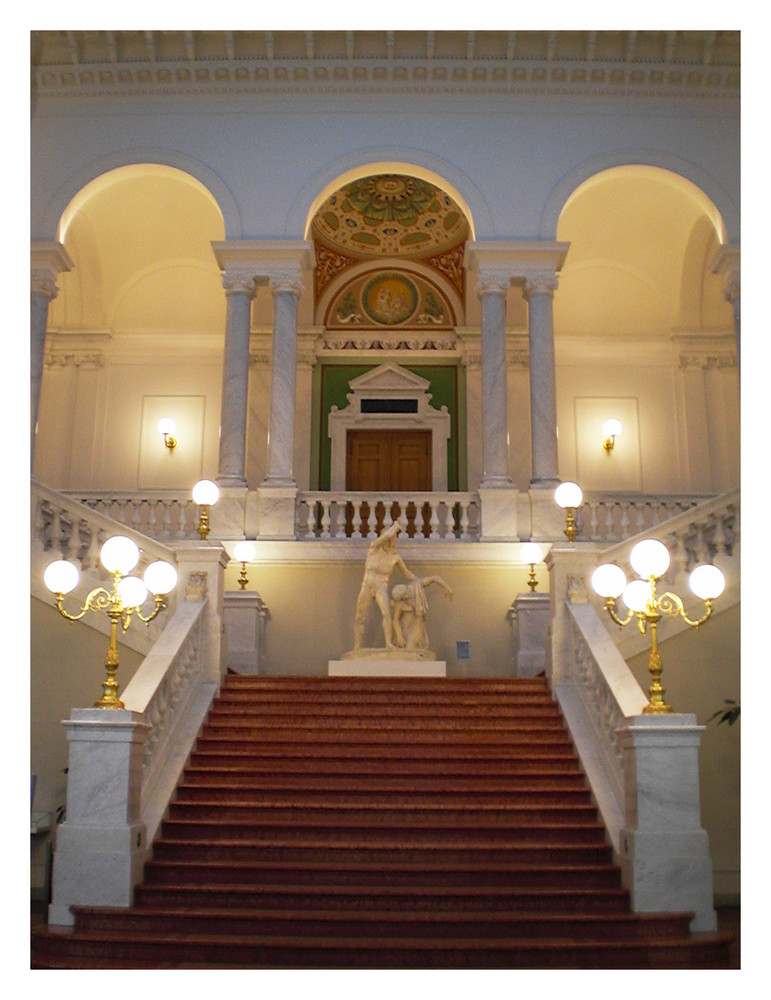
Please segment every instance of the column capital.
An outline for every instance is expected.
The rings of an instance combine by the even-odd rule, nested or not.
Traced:
[[[558,280],[555,273],[533,273],[523,277],[522,282],[523,294],[526,300],[532,295],[542,294],[552,297],[558,286]]]
[[[304,271],[312,269],[315,262],[313,246],[309,241],[271,240],[264,241],[248,240],[233,240],[229,241],[213,241],[211,245],[219,267],[224,273],[249,277],[256,280],[257,284],[266,284],[275,276],[294,275],[301,276]]]
[[[711,262],[710,267],[711,273],[721,275],[724,285],[724,295],[727,301],[733,302],[740,297],[741,272],[740,249],[740,244],[727,244],[722,246]]]
[[[303,288],[302,276],[300,272],[288,269],[283,271],[278,271],[270,275],[269,280],[269,286],[272,294],[284,292],[288,292],[292,294],[297,298],[301,296]]]
[[[58,274],[72,270],[74,265],[62,244],[56,242],[44,243],[33,243],[31,245],[31,288],[33,292],[41,292],[47,296],[49,300],[53,300],[59,292],[56,282]]]
[[[527,241],[486,241],[467,243],[464,262],[468,270],[481,276],[500,276],[517,285],[536,275],[553,275],[560,271],[564,263],[570,244],[561,242]]]

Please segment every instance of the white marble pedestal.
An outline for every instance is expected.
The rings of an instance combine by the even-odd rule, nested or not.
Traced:
[[[141,878],[148,848],[145,825],[140,821],[140,796],[144,743],[150,728],[131,710],[93,709],[73,709],[65,725],[69,742],[69,754],[66,820],[58,830],[53,872],[53,893],[48,919],[51,925],[70,926],[75,922],[69,906],[76,905],[127,907],[132,904],[134,886]]]
[[[620,831],[621,868],[625,886],[630,890],[634,912],[694,912],[691,931],[714,931],[718,925],[713,900],[713,878],[707,833],[701,826],[698,750],[703,730],[693,714],[635,715],[617,732],[624,759],[626,825]]]
[[[345,654],[340,660],[328,661],[328,675],[344,677],[416,677],[420,678],[437,677],[446,677],[446,662],[434,659],[434,654],[410,654],[404,651],[391,655],[383,651],[382,655],[378,655],[379,651],[374,651],[368,655],[363,651],[364,655]]]
[[[532,592],[519,594],[510,609],[513,645],[513,661],[514,675],[518,677],[535,677],[546,672],[546,651],[551,617],[549,594]]]

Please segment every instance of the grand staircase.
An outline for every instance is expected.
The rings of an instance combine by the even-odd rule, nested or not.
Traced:
[[[543,678],[507,680],[276,678],[229,675],[209,714],[129,909],[77,908],[75,928],[67,933],[51,928],[33,934],[32,968],[509,968],[729,968],[727,935],[689,935],[690,914],[634,914],[562,719]]]

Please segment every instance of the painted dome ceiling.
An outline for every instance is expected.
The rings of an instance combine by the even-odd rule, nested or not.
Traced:
[[[398,174],[382,174],[358,179],[335,192],[321,205],[314,219],[312,230],[314,239],[332,250],[357,259],[364,259],[381,256],[423,258],[447,252],[463,243],[468,236],[469,228],[466,218],[456,202],[447,194],[425,180]]]

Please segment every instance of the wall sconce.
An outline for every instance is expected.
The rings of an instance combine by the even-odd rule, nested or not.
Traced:
[[[575,512],[582,504],[583,496],[580,488],[575,482],[564,482],[555,491],[555,502],[566,511],[566,527],[563,532],[567,537],[569,542],[573,542],[577,533],[577,528],[575,520]]]
[[[537,584],[534,567],[543,560],[543,551],[539,545],[531,542],[523,545],[520,553],[520,557],[522,561],[530,566],[530,571],[528,579],[528,584],[532,593],[536,590]]]
[[[246,573],[246,565],[255,558],[256,552],[256,548],[251,542],[245,541],[241,541],[236,544],[234,551],[234,555],[236,560],[241,562],[242,567],[239,577],[239,585],[241,590],[245,590],[248,580]]]
[[[179,442],[175,436],[176,432],[176,425],[173,419],[169,417],[162,417],[158,424],[158,430],[163,436],[165,445],[168,449],[173,451]]]
[[[631,566],[642,577],[627,584],[625,573],[615,564],[603,564],[594,571],[591,579],[593,590],[605,599],[605,607],[611,617],[619,626],[624,627],[636,617],[640,631],[644,635],[649,624],[651,633],[651,651],[648,665],[652,681],[649,691],[649,702],[643,710],[643,714],[660,714],[672,712],[671,708],[664,700],[664,690],[661,685],[662,663],[658,648],[657,627],[663,616],[680,617],[689,625],[697,628],[709,618],[712,612],[712,602],[724,591],[725,581],[723,573],[714,565],[704,564],[696,567],[689,576],[689,586],[693,593],[705,602],[706,612],[700,619],[692,620],[687,616],[681,599],[674,593],[666,592],[657,597],[656,583],[667,571],[670,561],[669,551],[663,543],[654,539],[644,539],[633,548],[630,555]],[[620,595],[629,610],[623,620],[615,613],[615,601]]]
[[[63,598],[78,585],[79,571],[75,565],[65,560],[53,561],[45,570],[44,581],[48,589],[56,595],[58,611],[70,622],[78,621],[89,611],[106,610],[111,622],[110,640],[105,664],[107,677],[102,686],[103,690],[102,698],[95,703],[96,708],[123,709],[124,705],[117,697],[118,684],[115,677],[119,664],[117,645],[117,629],[119,621],[125,634],[134,613],[142,621],[149,624],[166,606],[165,597],[177,584],[177,571],[170,563],[160,560],[147,566],[143,579],[128,575],[139,561],[139,549],[132,540],[124,536],[112,536],[102,546],[100,557],[102,564],[113,576],[112,590],[99,586],[89,593],[79,613],[71,614],[63,608]],[[154,595],[155,607],[146,617],[140,609],[148,597],[148,593]]]
[[[210,531],[209,522],[209,513],[210,507],[217,503],[219,496],[219,490],[216,484],[209,480],[201,480],[193,486],[192,494],[194,502],[199,506],[199,522],[197,529],[201,539],[205,539]]]
[[[602,431],[604,438],[602,446],[607,454],[614,450],[616,436],[620,435],[622,431],[622,424],[617,418],[609,418],[603,423]]]

